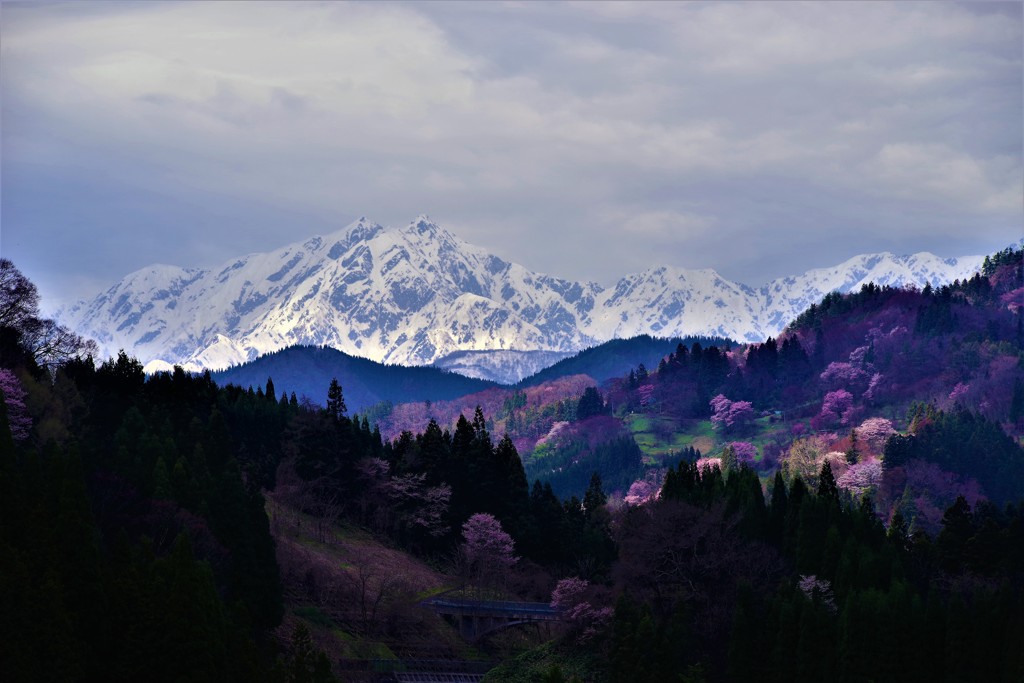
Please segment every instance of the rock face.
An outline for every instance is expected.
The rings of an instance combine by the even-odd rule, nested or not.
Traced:
[[[773,281],[757,289],[724,279],[714,271],[659,267],[626,276],[610,288],[535,273],[458,239],[422,215],[402,229],[387,229],[363,218],[335,234],[309,239],[269,253],[247,255],[206,271],[157,264],[132,273],[98,297],[61,310],[57,318],[80,334],[96,339],[104,353],[113,354],[122,348],[153,369],[179,363],[190,369],[221,369],[294,344],[322,345],[381,362],[408,365],[429,365],[459,352],[508,350],[571,353],[606,340],[645,334],[660,336],[714,335],[755,342],[779,333],[791,319],[832,290],[850,291],[871,280],[879,285],[940,284],[974,274],[983,258],[942,259],[927,252],[903,257],[886,253],[857,256],[837,266]],[[487,354],[461,354],[447,360],[456,370],[470,375],[473,355],[483,359]],[[506,365],[511,376],[523,371],[508,354],[498,354],[491,364]],[[536,354],[522,355],[536,364]]]

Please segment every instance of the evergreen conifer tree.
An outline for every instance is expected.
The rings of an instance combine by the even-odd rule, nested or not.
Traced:
[[[832,470],[830,462],[826,460],[823,465],[820,473],[817,494],[819,498],[830,500],[839,503],[839,497],[838,488]]]
[[[342,388],[337,379],[333,378],[328,389],[327,400],[327,411],[336,421],[340,421],[347,413],[347,407],[344,400]]]

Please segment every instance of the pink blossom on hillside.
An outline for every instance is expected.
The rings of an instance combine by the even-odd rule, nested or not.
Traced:
[[[709,403],[713,411],[711,421],[726,430],[742,427],[755,418],[751,403],[747,401],[732,401],[720,394],[711,399]]]
[[[424,473],[392,475],[387,461],[379,458],[364,458],[356,463],[356,472],[360,482],[359,494],[352,499],[365,522],[378,530],[404,525],[419,529],[434,537],[447,533],[449,527],[445,520],[451,496],[451,487],[443,483],[437,486],[427,486]]]
[[[731,445],[735,453],[736,457],[738,463],[753,463],[757,455],[757,448],[752,443],[739,441],[735,441],[731,443]]]
[[[702,474],[706,471],[709,471],[713,468],[721,470],[722,466],[721,458],[701,458],[696,461],[695,465],[698,472]]]
[[[864,365],[868,362],[866,360],[870,347],[865,345],[855,348],[849,355],[849,362],[854,365],[859,367]]]
[[[1000,301],[1011,311],[1016,313],[1024,309],[1024,286],[1003,294],[1000,298]]]
[[[841,389],[827,393],[823,403],[823,412],[831,412],[835,414],[840,415],[847,410],[852,403],[852,395],[846,390]]]
[[[838,423],[844,425],[849,424],[853,413],[853,397],[851,393],[843,389],[839,389],[827,393],[824,399],[821,411],[818,417],[823,426],[832,425]]]
[[[837,484],[840,488],[848,490],[853,494],[859,496],[878,487],[882,483],[883,471],[881,462],[874,458],[870,458],[849,466],[845,472],[837,478]]]
[[[490,514],[478,513],[471,516],[462,529],[464,539],[463,550],[467,562],[471,565],[477,564],[488,567],[508,567],[515,563],[517,559],[514,555],[514,543],[511,537],[503,530],[499,521]]]
[[[571,577],[560,580],[553,591],[550,604],[554,608],[562,611],[564,619],[569,623],[576,635],[577,642],[586,642],[595,636],[607,626],[613,614],[613,609],[606,608],[595,609],[586,598],[586,593],[590,583],[577,577]]]
[[[830,582],[824,579],[820,579],[815,575],[800,575],[799,587],[806,597],[812,600],[817,599],[830,611],[834,613],[837,609],[837,607]]]
[[[972,378],[969,394],[959,403],[979,410],[991,421],[1001,421],[1007,419],[1013,396],[1013,389],[1016,379],[1020,377],[1017,354],[1009,354],[992,349],[993,355],[988,362],[983,374],[979,373]],[[988,409],[982,409],[982,402],[988,402]]]
[[[875,454],[879,454],[883,451],[886,441],[896,432],[891,421],[887,419],[878,417],[865,419],[859,427],[855,429],[857,437],[861,444],[863,449]]]
[[[632,483],[624,499],[625,504],[632,506],[638,506],[657,498],[660,492],[663,473],[658,470],[652,470],[642,479],[637,480]]]
[[[960,402],[966,395],[970,387],[970,384],[957,383],[948,396],[949,400],[954,404]]]
[[[561,579],[556,586],[552,593],[550,604],[554,609],[565,610],[576,605],[583,599],[585,591],[589,586],[589,582],[577,577]]]
[[[865,371],[849,363],[837,362],[832,362],[820,376],[820,380],[827,386],[837,389],[845,388],[852,388],[859,392],[868,384],[869,377]]]
[[[840,451],[831,451],[826,453],[822,461],[823,466],[825,462],[829,463],[835,478],[842,476],[847,470],[849,466],[845,453]]]
[[[7,418],[11,434],[15,441],[20,441],[28,438],[32,423],[25,404],[25,392],[18,378],[10,369],[0,368],[0,388],[6,408]]]
[[[732,402],[722,394],[719,394],[711,399],[709,403],[712,409],[713,413],[717,414],[726,412],[731,404]]]
[[[864,392],[863,397],[866,401],[877,401],[881,399],[885,390],[884,377],[881,373],[874,373],[869,382],[867,390]]]
[[[558,421],[553,423],[549,431],[536,442],[536,446],[539,446],[553,439],[567,427],[570,423],[566,421]]]
[[[416,505],[410,515],[409,520],[411,526],[420,528],[433,537],[439,537],[448,532],[448,525],[444,519],[447,512],[451,495],[451,486],[442,482],[439,486],[422,488],[418,491],[415,499]]]

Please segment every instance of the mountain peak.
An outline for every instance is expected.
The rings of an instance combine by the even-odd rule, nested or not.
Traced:
[[[429,216],[425,214],[420,214],[411,222],[409,227],[420,234],[427,234],[425,233],[436,234],[441,230],[439,226],[429,218]]]
[[[855,257],[842,264],[780,279],[756,289],[726,279],[712,269],[691,270],[661,265],[624,277],[610,288],[546,276],[505,261],[455,237],[423,213],[401,229],[387,229],[363,216],[337,233],[298,242],[269,253],[241,256],[210,272],[155,265],[136,271],[96,298],[58,314],[62,322],[80,334],[97,339],[104,354],[123,348],[145,364],[157,360],[213,369],[298,344],[328,346],[352,355],[398,364],[423,365],[458,351],[511,349],[571,352],[608,340],[646,334],[661,336],[714,335],[755,342],[777,334],[795,317],[832,290],[849,291],[872,279],[877,284],[938,284],[968,277],[981,265],[980,257],[947,261],[923,253],[906,261],[885,253]]]

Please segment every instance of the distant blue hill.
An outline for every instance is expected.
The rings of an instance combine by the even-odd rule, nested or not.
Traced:
[[[712,345],[728,348],[738,343],[724,338],[698,336],[692,337],[657,338],[645,334],[628,339],[615,339],[584,350],[573,356],[562,360],[522,380],[516,387],[535,386],[565,376],[584,374],[601,383],[612,378],[623,377],[642,363],[650,371],[655,370],[662,358],[675,351],[680,343],[689,348],[695,341],[705,347]]]
[[[329,348],[313,346],[293,346],[261,357],[247,363],[210,374],[218,385],[232,384],[246,388],[265,387],[268,378],[273,379],[278,398],[283,391],[305,397],[323,406],[331,379],[336,377],[342,386],[349,413],[363,412],[384,400],[396,404],[412,402],[450,400],[500,385],[492,381],[468,377],[435,367],[386,365]],[[663,339],[643,335],[634,338],[612,340],[585,350],[572,357],[564,359],[520,382],[517,387],[534,386],[569,375],[585,374],[600,382],[623,376],[642,362],[649,370],[654,370],[662,358],[675,350],[680,342],[688,347],[694,343],[723,346],[735,343],[718,338],[694,337]]]
[[[386,365],[366,359],[355,357],[333,349],[310,346],[293,346],[228,369],[210,373],[217,385],[233,384],[243,387],[265,387],[268,378],[272,378],[279,399],[281,392],[294,393],[299,397],[306,396],[315,403],[323,406],[331,379],[336,377],[342,386],[349,413],[363,412],[372,405],[385,401],[396,403],[449,400],[496,386],[493,382],[467,377],[431,367],[411,367]]]

